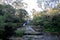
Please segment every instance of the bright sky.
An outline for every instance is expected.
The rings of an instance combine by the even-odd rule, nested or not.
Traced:
[[[31,17],[32,19],[32,9],[35,9],[36,11],[43,11],[41,8],[38,7],[38,3],[37,3],[37,0],[23,0],[24,3],[27,3],[28,5],[27,5],[27,8],[24,9],[27,10],[27,11]],[[0,0],[0,1],[4,1],[5,3],[8,3],[10,4],[13,3],[14,1],[20,1],[20,0]],[[49,7],[52,5],[54,7],[54,4],[56,6],[57,3],[56,2],[54,3],[54,2],[52,2],[49,4],[50,6],[47,5]],[[44,2],[42,2],[42,7],[44,9],[45,6],[44,5],[46,4]],[[41,0],[38,1],[39,3]],[[8,2],[5,1],[8,1]],[[46,0],[45,0],[46,1]],[[48,0],[47,0],[48,1]],[[51,0],[50,1],[51,1]]]
[[[32,9],[35,9],[36,11],[43,11],[37,6],[38,4],[37,4],[37,0],[23,0],[23,2],[27,3],[28,4],[27,9],[28,11],[31,11]],[[13,1],[16,1],[16,0],[5,0],[5,3],[7,3],[6,1],[8,1],[9,3],[12,3]],[[18,2],[19,0],[17,0]],[[3,0],[4,1],[4,0]]]
[[[32,12],[31,14],[32,9],[35,9],[37,11],[42,11],[42,9],[41,9],[37,6],[38,4],[37,5],[37,0],[24,0],[24,2],[28,4],[27,8],[26,9],[32,18]]]
[[[27,11],[31,16],[32,18],[32,12],[31,14],[32,9],[35,9],[37,11],[42,11],[42,9],[41,9],[37,6],[38,4],[37,5],[37,0],[24,0],[22,1],[28,4],[27,8],[25,8]],[[6,0],[10,3],[11,3],[16,0]],[[6,1],[5,3],[7,3]],[[18,1],[19,0],[17,0],[17,1]]]
[[[37,11],[43,11],[36,5],[38,5],[37,2],[37,0],[24,0],[24,2],[28,4],[27,8],[29,11],[33,9],[35,9]]]

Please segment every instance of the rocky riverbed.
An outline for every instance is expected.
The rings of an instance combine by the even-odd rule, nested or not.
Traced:
[[[42,34],[44,35],[25,35],[22,37],[13,37],[9,39],[16,40],[60,40],[60,35],[59,37],[56,35],[50,35],[46,33]]]
[[[35,33],[37,32],[33,30],[31,26],[27,26],[23,28],[19,28],[18,30],[19,30],[23,29],[21,30],[25,29],[27,34],[22,37],[12,37],[9,39],[14,40],[60,40],[60,36],[55,35],[51,35],[47,33],[42,32],[44,33],[43,34],[37,35],[33,34],[35,35],[28,35],[28,33]]]

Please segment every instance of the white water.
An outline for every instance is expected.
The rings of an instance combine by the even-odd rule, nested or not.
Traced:
[[[30,26],[26,26],[26,33],[35,32],[37,32]]]

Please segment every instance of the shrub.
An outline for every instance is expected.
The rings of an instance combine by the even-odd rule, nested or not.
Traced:
[[[24,35],[25,31],[23,30],[16,30],[15,33],[16,31],[16,36],[19,37],[25,36]]]

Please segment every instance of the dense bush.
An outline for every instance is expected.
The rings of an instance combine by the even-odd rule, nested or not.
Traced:
[[[44,22],[42,23],[45,25],[42,25],[46,28],[45,29],[44,31],[51,32],[60,32],[60,14],[55,14],[57,15],[52,14],[54,15],[49,15],[49,17],[44,18]],[[46,14],[46,16],[47,16],[47,15]]]
[[[25,18],[27,14],[27,11],[23,9],[19,9],[17,10],[12,7],[11,5],[2,5],[0,4],[0,38],[7,38],[9,36],[11,37],[13,33],[12,32],[14,32],[18,27],[22,27],[25,20]],[[15,15],[16,13],[17,12],[18,15]],[[11,33],[11,36],[9,35],[9,33]],[[12,31],[10,31],[11,29]],[[8,35],[6,36],[6,34]],[[2,39],[5,40],[5,39]],[[6,29],[5,29],[6,28]],[[9,29],[8,28],[9,28]],[[2,30],[3,29],[3,30]],[[8,30],[7,29],[8,29]],[[8,33],[8,34],[7,33]],[[6,36],[6,37],[5,36]]]
[[[19,37],[20,37],[24,36],[25,30],[16,30],[15,33],[16,31],[16,36]]]
[[[42,31],[49,32],[60,32],[60,14],[58,13],[54,13],[51,15],[47,15],[46,13],[46,15],[34,17],[31,23],[34,25],[39,25],[44,27],[45,29]],[[41,15],[41,14],[40,13],[40,15]]]

